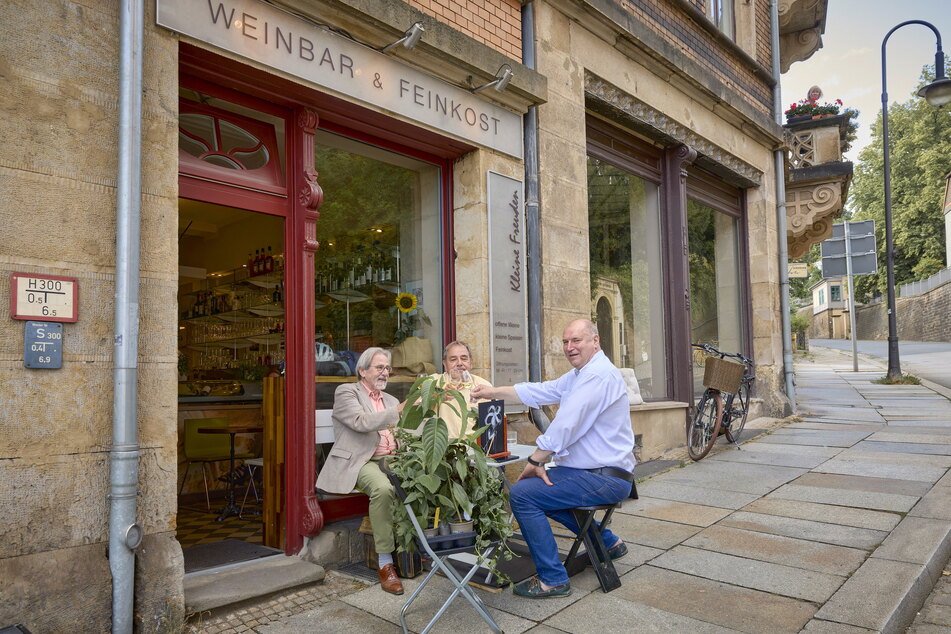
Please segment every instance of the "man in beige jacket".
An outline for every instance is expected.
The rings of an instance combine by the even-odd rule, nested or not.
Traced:
[[[327,459],[317,478],[317,488],[328,493],[348,494],[356,487],[370,498],[369,513],[378,560],[379,576],[382,589],[389,593],[401,595],[404,591],[395,570],[392,553],[395,549],[392,513],[394,490],[386,476],[379,468],[379,460],[395,452],[396,446],[392,430],[396,426],[404,404],[383,391],[387,384],[391,368],[391,353],[383,348],[372,347],[363,352],[355,365],[359,382],[343,384],[336,389],[332,417],[335,440]]]

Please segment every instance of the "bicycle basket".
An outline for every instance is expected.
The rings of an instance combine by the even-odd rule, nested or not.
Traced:
[[[706,387],[716,389],[722,392],[735,393],[739,388],[745,368],[742,364],[729,361],[716,357],[710,357],[706,359],[705,366],[703,384]]]

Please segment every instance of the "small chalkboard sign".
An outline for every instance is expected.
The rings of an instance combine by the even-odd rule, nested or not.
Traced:
[[[26,321],[24,331],[24,367],[34,369],[57,369],[62,367],[63,327],[61,323],[57,323],[34,321]]]
[[[508,456],[507,445],[506,423],[504,413],[504,400],[493,400],[479,403],[477,428],[486,427],[479,439],[483,451],[490,457],[496,458]]]

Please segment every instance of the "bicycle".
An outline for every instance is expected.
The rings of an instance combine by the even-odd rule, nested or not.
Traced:
[[[708,344],[691,344],[693,348],[704,351],[710,355],[705,359],[703,384],[706,388],[701,398],[687,432],[688,455],[697,462],[708,454],[720,433],[721,427],[729,442],[738,447],[738,441],[748,417],[751,394],[754,380],[752,360],[742,354],[723,352]],[[738,359],[741,363],[727,361],[727,359]]]

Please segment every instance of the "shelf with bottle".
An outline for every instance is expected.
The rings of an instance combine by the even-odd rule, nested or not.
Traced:
[[[257,317],[257,318],[238,321],[215,322],[208,320],[192,320],[183,324],[179,331],[179,346],[195,349],[224,348],[233,348],[238,349],[255,344],[281,343],[284,339],[286,325],[284,320],[268,317]]]
[[[265,248],[256,249],[253,254],[249,252],[247,262],[245,266],[249,278],[251,278],[282,272],[284,268],[284,258],[283,254],[274,254],[270,245]]]
[[[199,320],[226,321],[239,321],[261,317],[271,317],[284,315],[284,287],[280,276],[270,275],[252,280],[248,278],[218,285],[206,290],[193,291],[187,295],[195,297],[195,302],[180,315],[183,321]]]

